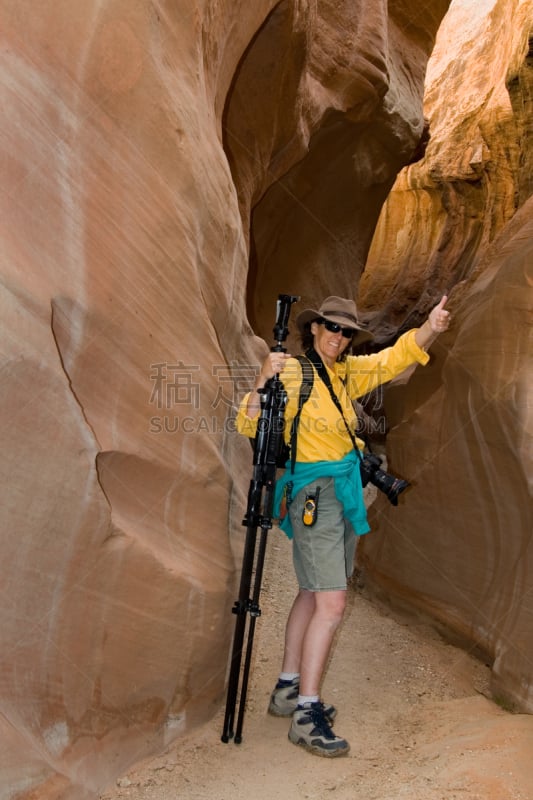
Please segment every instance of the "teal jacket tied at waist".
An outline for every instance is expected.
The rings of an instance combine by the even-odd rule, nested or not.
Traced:
[[[279,519],[281,503],[286,484],[292,482],[292,488],[291,495],[293,499],[306,486],[323,477],[330,477],[334,479],[335,492],[338,499],[343,505],[345,518],[349,520],[356,535],[361,535],[370,531],[363,494],[360,471],[360,457],[354,450],[340,460],[334,461],[322,461],[310,463],[302,462],[295,462],[293,474],[288,461],[284,474],[276,481],[274,497],[273,516]],[[288,512],[280,524],[280,528],[285,532],[289,539],[293,538],[292,526]]]

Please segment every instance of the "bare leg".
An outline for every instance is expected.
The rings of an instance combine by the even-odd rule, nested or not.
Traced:
[[[308,626],[315,609],[315,602],[314,593],[307,590],[300,590],[293,603],[287,622],[285,634],[285,644],[282,670],[286,672],[300,673],[301,667],[302,644]]]
[[[285,645],[283,664],[283,672],[300,672],[300,693],[311,696],[319,694],[321,681],[335,633],[342,619],[346,603],[346,590],[315,592],[300,590],[293,604],[286,626]]]
[[[319,694],[322,678],[336,630],[341,622],[346,604],[346,591],[342,590],[315,592],[315,610],[309,622],[302,645],[302,651],[300,677],[300,694],[310,696]]]

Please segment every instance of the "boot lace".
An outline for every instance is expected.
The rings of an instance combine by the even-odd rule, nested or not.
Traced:
[[[309,709],[306,709],[310,718],[314,725],[313,735],[319,735],[327,739],[332,740],[336,738],[335,734],[333,732],[330,724],[324,712],[324,705],[321,701],[313,704]]]

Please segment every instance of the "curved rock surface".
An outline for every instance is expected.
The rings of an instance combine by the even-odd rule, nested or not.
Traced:
[[[287,290],[310,302],[325,293],[352,294],[362,272],[381,208],[400,169],[423,155],[427,133],[422,104],[426,65],[449,0],[420,4],[413,0],[324,2],[218,0],[211,3],[109,0],[76,4],[62,0],[2,0],[1,96],[4,113],[0,138],[2,247],[2,561],[4,565],[0,705],[0,778],[6,799],[87,800],[129,766],[207,718],[223,703],[236,574],[240,560],[249,450],[230,426],[235,403],[251,380],[257,359],[270,341],[275,296]],[[499,361],[502,379],[495,388],[507,414],[494,444],[487,424],[473,439],[479,443],[484,435],[496,468],[512,465],[520,483],[506,483],[509,496],[524,501],[521,453],[527,453],[527,428],[522,428],[521,451],[510,411],[527,405],[503,387],[518,388],[507,348]],[[460,403],[466,385],[449,361],[429,372],[430,389],[415,388],[402,402],[407,412],[419,405],[420,391],[432,406],[418,432],[434,432],[441,394],[453,390],[458,406],[448,403],[451,427],[469,415]],[[478,260],[480,282],[457,294],[458,301],[472,296],[476,314],[457,312],[457,325],[468,324],[477,338],[493,330],[492,311],[503,274]],[[405,319],[423,313],[443,283],[433,272],[402,295]],[[523,286],[528,220],[507,239],[506,272]],[[402,325],[384,290],[378,304],[364,303],[379,335],[387,335]],[[484,614],[507,613],[517,638],[527,620],[517,602],[493,592],[493,605],[475,606]],[[477,363],[476,339],[461,336],[448,343],[486,380],[491,350]],[[511,694],[524,662],[500,648],[495,671]],[[502,228],[517,209],[494,183],[494,205]],[[514,47],[516,121],[522,92],[523,48]],[[522,110],[522,140],[514,157],[530,165],[528,114]],[[450,496],[442,496],[435,471],[427,480],[428,496],[448,513]],[[479,536],[479,548],[491,544],[487,571],[498,561],[500,539]],[[527,542],[514,530],[506,575]],[[530,185],[523,177],[518,191],[525,218]],[[448,252],[446,270],[454,284],[459,278],[451,263],[458,249]],[[487,162],[483,150],[468,159],[482,171]],[[438,240],[437,220],[427,213],[431,241]],[[524,36],[527,3],[516,3]],[[483,643],[494,648],[504,640],[490,632]],[[369,551],[369,574],[379,572],[377,557]],[[474,248],[491,240],[498,226],[490,227]],[[465,479],[462,485],[461,503],[471,502]],[[456,463],[443,458],[445,475]],[[492,472],[483,492],[497,483]],[[375,311],[387,307],[387,320]]]
[[[428,70],[426,109],[432,134],[424,159],[402,171],[383,209],[360,288],[360,303],[385,340],[392,330],[418,322],[429,299],[451,290],[449,305],[455,318],[451,330],[434,345],[432,366],[413,375],[408,387],[398,386],[386,394],[388,424],[394,428],[387,440],[391,468],[416,483],[397,510],[380,501],[373,508],[376,534],[363,542],[362,555],[369,579],[392,598],[433,617],[492,664],[493,692],[509,706],[533,713],[533,643],[527,632],[533,630],[531,533],[533,529],[531,382],[531,301],[533,232],[532,107],[533,67],[531,43],[533,4],[510,3],[494,0],[485,8],[457,2],[442,25]]]

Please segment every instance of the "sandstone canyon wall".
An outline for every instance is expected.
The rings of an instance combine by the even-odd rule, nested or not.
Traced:
[[[423,159],[402,171],[382,211],[359,290],[359,303],[385,340],[392,332],[419,322],[429,302],[449,291],[454,324],[434,347],[431,367],[416,372],[407,386],[391,387],[385,401],[389,426],[394,427],[387,439],[390,467],[416,484],[396,510],[380,499],[372,508],[372,522],[377,535],[365,539],[361,553],[369,584],[395,601],[433,618],[492,666],[493,691],[507,706],[533,712],[532,640],[533,620],[533,507],[532,498],[531,337],[533,226],[532,118],[533,62],[532,53],[533,9],[531,3],[491,2],[483,5],[456,2],[444,22],[429,65],[425,108],[432,135]]]
[[[1,0],[2,187],[1,191],[2,293],[2,599],[0,675],[0,780],[3,798],[89,799],[130,765],[210,716],[223,700],[246,484],[241,463],[249,451],[226,422],[265,345],[251,331],[269,338],[274,296],[288,290],[313,300],[321,291],[350,293],[357,283],[382,204],[400,168],[416,158],[425,129],[422,107],[424,72],[448,0],[423,4],[410,0],[297,1],[89,0],[81,4],[65,0]]]

